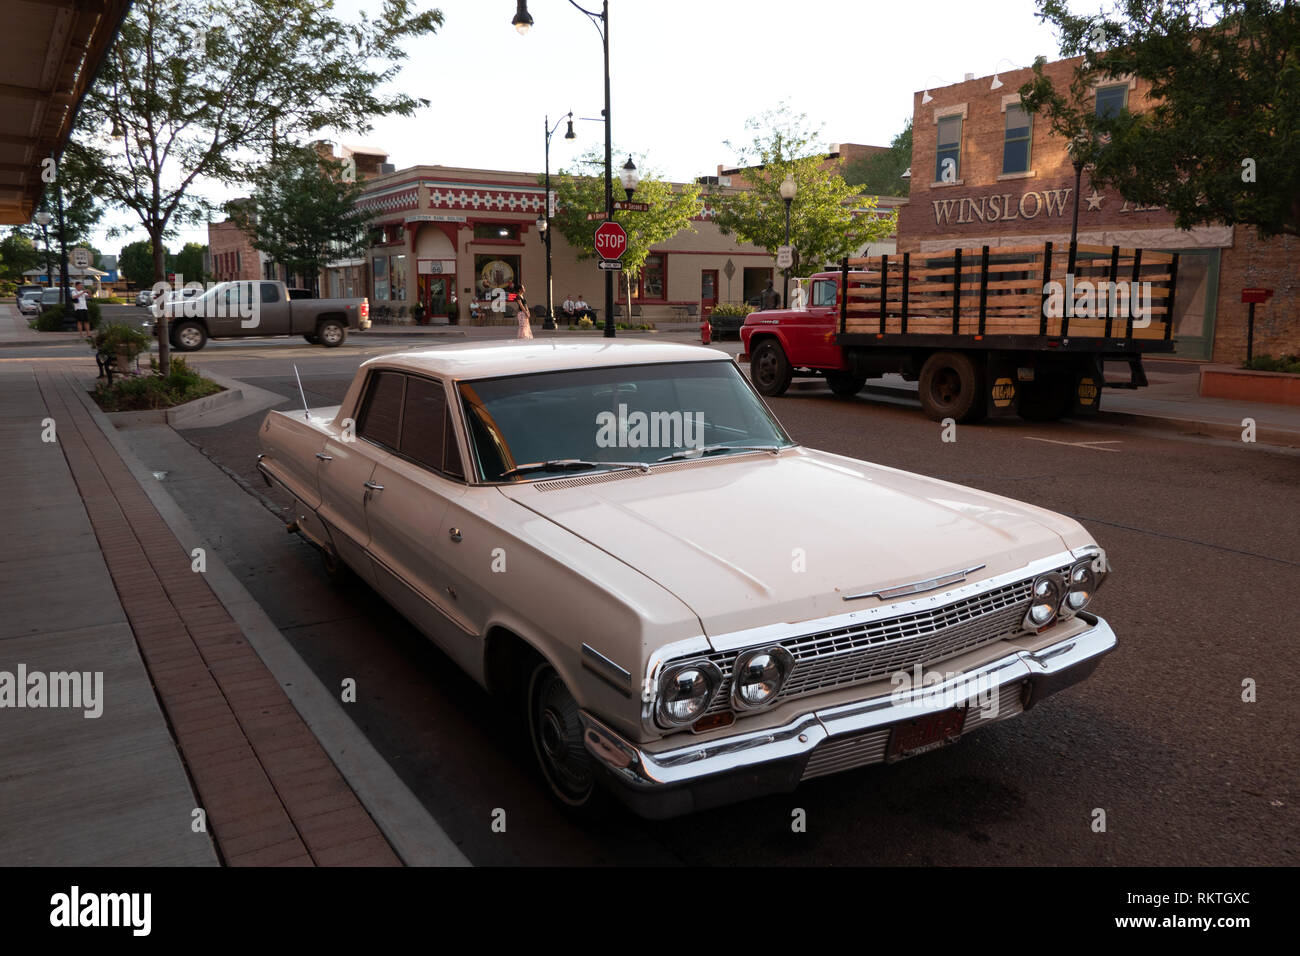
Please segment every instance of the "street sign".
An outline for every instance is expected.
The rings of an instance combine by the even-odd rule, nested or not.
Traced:
[[[723,271],[725,276],[729,281],[733,277],[736,271],[736,267],[731,259],[728,259],[724,266]]]
[[[618,259],[601,259],[598,264],[598,268],[603,271],[621,271],[623,267],[623,263]]]
[[[87,269],[91,264],[92,254],[90,250],[83,247],[76,247],[71,252],[72,265],[76,268],[81,269]]]
[[[613,205],[616,210],[635,211],[643,212],[648,211],[650,207],[648,203],[632,201],[615,201]]]
[[[595,230],[594,239],[595,251],[604,259],[620,259],[627,249],[627,233],[619,223],[612,221],[605,221]]]
[[[553,189],[548,192],[547,201],[547,214],[549,218],[556,218],[556,213],[557,193]]]
[[[792,267],[794,263],[794,247],[790,245],[783,245],[778,248],[776,260],[777,268],[784,270]]]
[[[1272,289],[1253,287],[1251,288],[1243,288],[1241,292],[1241,301],[1244,303],[1264,303],[1275,294]]]
[[[605,213],[602,211],[598,212],[589,213],[585,216],[588,221],[602,221],[605,217]]]

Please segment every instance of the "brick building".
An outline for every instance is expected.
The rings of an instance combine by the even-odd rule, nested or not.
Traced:
[[[238,227],[236,223],[228,218],[221,222],[208,224],[208,260],[212,281],[253,280],[263,277],[262,255],[252,245],[251,237]],[[200,279],[200,277],[186,277],[186,282]],[[235,199],[230,205],[248,201]]]
[[[966,78],[963,82],[914,94],[913,145],[909,203],[899,212],[898,251],[923,252],[952,247],[1009,246],[1046,242],[1068,244],[1074,205],[1074,172],[1065,141],[1052,134],[1043,116],[1028,116],[1019,108],[1018,88],[1033,77],[1032,69],[1021,69],[992,77]],[[1255,353],[1300,353],[1300,240],[1288,236],[1260,243],[1253,227],[1211,225],[1178,231],[1168,210],[1131,204],[1112,190],[1094,189],[1085,169],[1079,196],[1079,243],[1177,251],[1180,255],[1176,301],[1176,356],[1236,364],[1245,359],[1246,307],[1239,299],[1242,287],[1261,286],[1275,289],[1274,299],[1256,308]],[[1146,85],[1130,77],[1100,82],[1094,90],[1098,109],[1149,109]],[[1046,70],[1058,87],[1066,86],[1079,58],[1048,63]],[[944,161],[948,160],[955,176],[943,177]]]

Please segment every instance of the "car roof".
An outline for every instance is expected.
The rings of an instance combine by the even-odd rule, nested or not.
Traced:
[[[367,361],[364,365],[427,373],[458,380],[608,366],[732,360],[725,352],[698,346],[671,343],[601,339],[597,340],[545,340],[526,343],[515,340],[459,343],[386,355]]]

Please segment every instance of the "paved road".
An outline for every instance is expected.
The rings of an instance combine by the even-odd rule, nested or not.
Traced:
[[[1253,445],[1159,437],[1097,424],[1030,425],[1015,420],[961,428],[951,444],[915,408],[882,399],[838,400],[812,389],[771,402],[793,436],[809,445],[951,480],[1073,514],[1106,546],[1116,571],[1097,602],[1122,642],[1090,681],[943,751],[890,767],[866,768],[811,782],[794,793],[656,825],[620,813],[577,827],[547,800],[516,729],[486,695],[364,587],[342,594],[329,591],[312,550],[284,532],[266,509],[251,508],[235,480],[225,501],[195,500],[178,481],[171,492],[322,680],[331,687],[350,675],[366,690],[352,712],[361,727],[475,863],[948,864],[1300,864],[1296,729],[1300,724],[1294,596],[1300,588],[1300,457]],[[205,350],[190,361],[298,400],[292,365],[297,362],[312,405],[339,402],[361,358],[409,343],[358,338],[336,352],[284,344]],[[260,494],[268,494],[252,469],[260,414],[223,427],[187,432],[186,438]],[[508,833],[492,834],[489,816],[497,806],[508,810]],[[789,821],[796,806],[808,811],[808,833],[792,834]],[[1242,680],[1257,681],[1258,703],[1241,702]],[[1107,833],[1090,829],[1096,807],[1107,811]]]

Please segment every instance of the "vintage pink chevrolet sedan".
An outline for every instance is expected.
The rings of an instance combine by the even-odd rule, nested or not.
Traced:
[[[542,343],[471,343],[385,356],[363,363],[340,408],[267,414],[258,469],[297,499],[293,527],[322,551],[328,569],[355,571],[481,684],[525,709],[539,767],[554,796],[569,806],[586,806],[604,786],[643,816],[667,817],[766,793],[792,791],[802,780],[922,753],[1022,711],[1088,675],[1117,642],[1108,624],[1086,610],[1108,571],[1104,554],[1078,522],[1049,511],[945,482],[803,447],[792,441],[731,359],[720,351],[688,346],[586,340]]]

